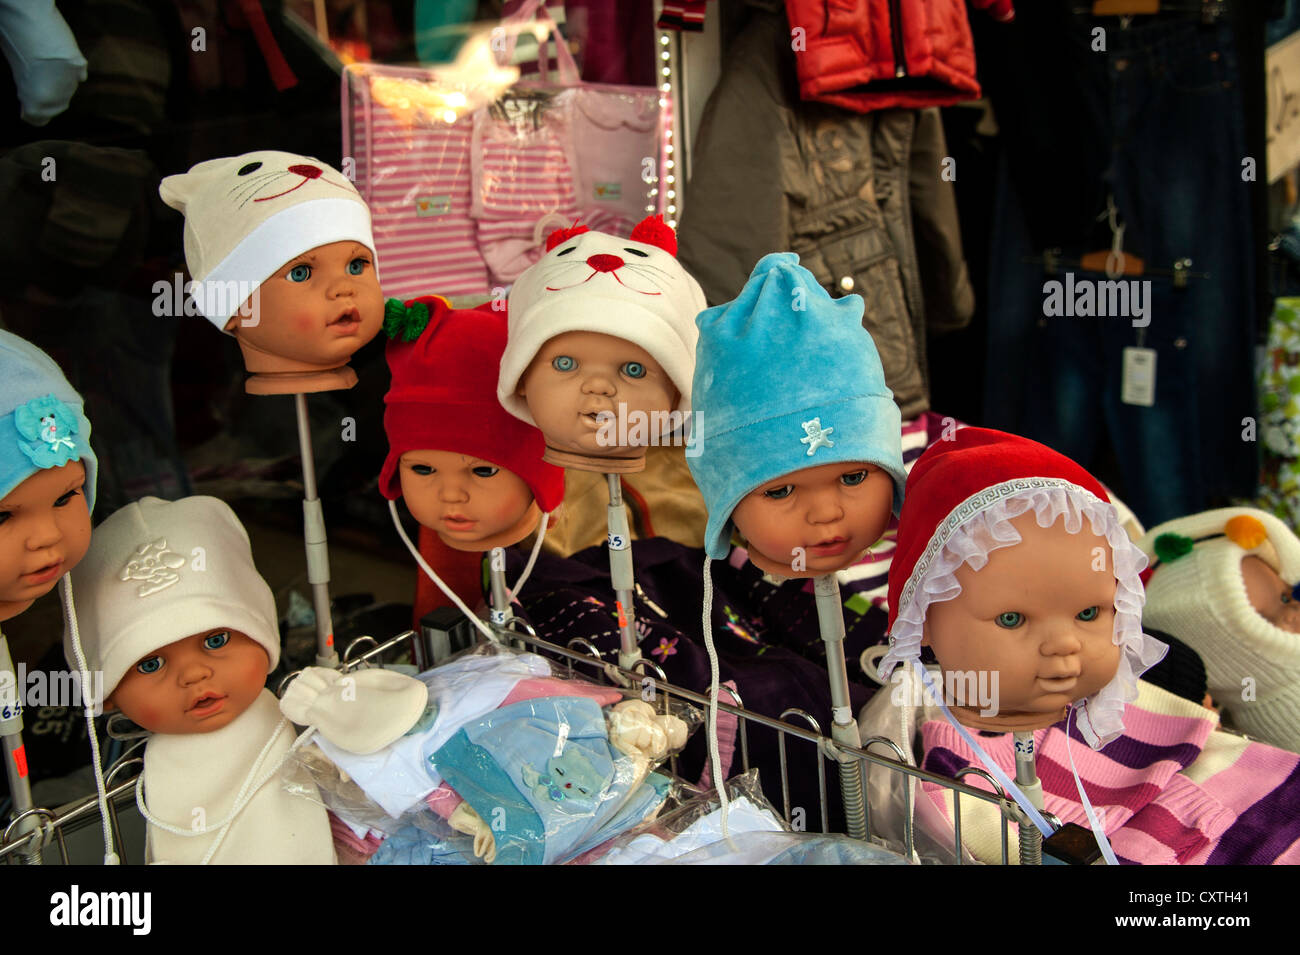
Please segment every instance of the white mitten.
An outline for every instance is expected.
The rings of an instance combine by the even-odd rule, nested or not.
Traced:
[[[281,712],[295,724],[315,727],[330,742],[347,751],[361,755],[373,753],[395,741],[410,729],[423,714],[428,702],[428,686],[413,678],[390,670],[366,669],[344,674],[336,670],[309,666],[289,685],[280,701]]]
[[[495,862],[496,850],[494,837],[488,825],[467,802],[461,802],[453,811],[448,820],[449,825],[455,830],[474,837],[473,850],[477,858],[481,858],[488,864]]]
[[[22,119],[33,125],[43,125],[66,109],[79,84],[87,78],[87,64],[69,27],[54,5],[54,0],[0,0],[0,48],[11,67],[21,106]]]
[[[686,741],[686,724],[675,716],[657,714],[649,704],[640,700],[628,700],[614,706],[609,717],[609,734],[611,744],[624,753],[642,755],[652,760],[664,759],[670,749],[679,749]]]

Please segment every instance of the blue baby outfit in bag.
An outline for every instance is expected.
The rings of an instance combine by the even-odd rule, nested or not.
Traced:
[[[595,700],[579,697],[544,697],[508,705],[464,726],[436,752],[425,755],[432,768],[489,824],[495,837],[498,864],[547,864],[562,862],[638,824],[662,801],[667,780],[655,773],[643,779],[636,760],[609,746],[605,715]]]

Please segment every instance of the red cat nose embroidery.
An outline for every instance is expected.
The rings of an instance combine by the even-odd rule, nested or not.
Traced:
[[[624,259],[616,255],[608,254],[594,254],[587,258],[587,264],[597,272],[613,272],[625,265]]]
[[[309,179],[314,179],[322,176],[322,170],[318,167],[305,164],[296,164],[288,167],[288,171],[292,173],[297,174]]]

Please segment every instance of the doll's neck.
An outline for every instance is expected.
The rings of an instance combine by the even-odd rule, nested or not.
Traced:
[[[637,473],[644,470],[646,466],[645,451],[633,448],[627,449],[634,453],[628,456],[590,456],[555,448],[547,444],[545,449],[542,460],[547,463],[568,469],[611,474]]]
[[[350,389],[357,383],[357,374],[346,362],[334,366],[313,364],[273,354],[259,348],[237,334],[236,338],[244,359],[246,370],[252,373],[244,386],[248,394],[265,395],[294,394]]]
[[[996,732],[1015,732],[1030,731],[1050,727],[1065,718],[1069,707],[1064,707],[1057,711],[1046,712],[1030,711],[1020,711],[1000,712],[995,716],[980,716],[980,707],[952,706],[951,710],[956,719],[965,727]]]

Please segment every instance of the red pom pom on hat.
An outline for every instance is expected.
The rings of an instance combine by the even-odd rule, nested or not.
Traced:
[[[576,221],[569,227],[555,230],[549,233],[546,240],[545,248],[548,253],[561,243],[575,236],[589,231],[587,226],[578,224]]]
[[[654,215],[644,219],[633,229],[629,238],[635,241],[655,246],[676,257],[677,253],[677,239],[675,231],[665,223],[661,215]]]

